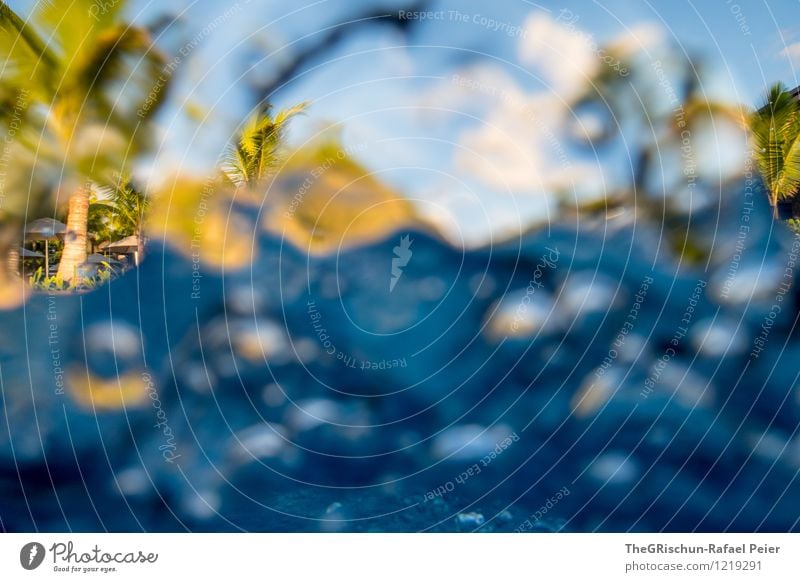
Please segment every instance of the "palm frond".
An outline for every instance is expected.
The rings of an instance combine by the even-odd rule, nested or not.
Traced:
[[[782,158],[783,162],[775,180],[773,186],[776,199],[790,198],[800,191],[800,132],[796,127],[792,127],[787,134],[786,142],[783,146]]]
[[[116,222],[118,227],[132,231],[139,229],[144,222],[144,215],[148,212],[151,202],[150,198],[135,188],[128,173],[117,174],[115,181],[111,183],[93,185],[93,190],[97,195],[92,204],[96,206],[97,210],[110,209],[112,215]]]
[[[87,47],[91,47],[102,32],[117,23],[125,4],[125,0],[111,0],[103,2],[96,0],[45,0],[37,3],[34,20],[38,26],[47,31],[68,72],[78,65],[74,58]]]
[[[771,86],[766,96],[766,103],[762,108],[752,114],[750,120],[750,128],[759,171],[770,193],[770,197],[773,204],[779,199],[794,195],[800,185],[800,108],[792,96],[781,83]]]
[[[14,85],[26,89],[41,89],[51,85],[58,63],[56,58],[39,35],[16,14],[5,2],[0,1],[0,58],[3,62],[0,77],[4,83]]]
[[[310,104],[307,100],[289,108],[281,110],[275,118],[274,124],[279,127],[285,127],[289,120],[297,115],[301,115],[306,113]]]
[[[285,135],[289,122],[293,117],[305,113],[308,106],[308,102],[303,102],[290,108],[282,110],[271,121],[264,129],[264,142],[260,152],[257,169],[257,176],[259,179],[265,177],[280,162],[280,149],[285,140]]]
[[[120,184],[115,190],[112,201],[118,215],[123,222],[135,230],[139,229],[144,220],[144,216],[148,210],[150,205],[150,199],[143,193],[137,190],[128,179]]]
[[[283,142],[284,132],[284,128],[277,126],[273,120],[269,120],[269,123],[264,124],[260,138],[261,144],[257,154],[252,161],[253,169],[253,175],[256,180],[265,177],[278,162],[279,158],[278,156],[280,147]]]
[[[263,132],[265,124],[271,123],[271,118],[269,114],[269,107],[264,111],[255,113],[248,118],[241,130],[237,143],[239,146],[248,157],[253,157],[257,155],[262,143]]]
[[[238,144],[227,146],[220,168],[223,173],[235,186],[240,187],[251,181],[247,160],[247,155]]]
[[[237,186],[249,185],[253,186],[257,181],[266,177],[279,161],[279,155],[288,123],[291,118],[306,111],[308,104],[305,102],[281,111],[273,118],[271,104],[265,104],[246,121],[235,143],[226,150],[221,168],[224,174]]]

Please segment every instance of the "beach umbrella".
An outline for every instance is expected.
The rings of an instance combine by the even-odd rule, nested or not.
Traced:
[[[25,227],[25,241],[52,240],[61,237],[66,231],[66,225],[60,221],[50,218],[40,218],[28,223]]]
[[[134,261],[137,266],[139,260],[138,253],[138,238],[136,235],[132,235],[107,245],[104,250],[125,254],[132,253],[134,254]]]
[[[105,249],[123,254],[138,250],[138,238],[134,235],[132,235],[111,243],[106,246]]]
[[[34,241],[45,240],[45,272],[49,277],[49,241],[56,239],[64,235],[67,228],[65,224],[52,218],[40,218],[28,223],[25,227],[25,241]]]

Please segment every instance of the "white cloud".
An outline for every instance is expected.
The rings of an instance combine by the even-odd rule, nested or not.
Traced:
[[[588,78],[592,76],[599,70],[600,62],[595,50],[596,42],[585,32],[571,25],[567,25],[556,20],[544,13],[536,12],[527,18],[519,47],[519,57],[522,63],[536,67],[549,85],[551,91],[566,99],[571,97],[585,86]]]
[[[782,51],[780,51],[779,55],[784,57],[791,61],[794,64],[800,65],[800,42],[786,46]]]
[[[580,182],[589,181],[594,183],[597,173],[597,166],[576,160],[570,150],[570,139],[567,128],[568,109],[557,97],[544,93],[525,95],[514,87],[508,87],[505,94],[515,96],[503,100],[484,117],[484,123],[462,133],[460,140],[461,149],[456,151],[455,162],[458,169],[478,179],[482,184],[499,192],[546,197],[557,191],[574,190]]]

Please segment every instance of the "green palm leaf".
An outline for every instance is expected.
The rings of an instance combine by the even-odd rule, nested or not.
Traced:
[[[136,188],[132,182],[129,174],[118,175],[115,183],[95,186],[94,189],[99,195],[92,204],[97,206],[98,211],[105,209],[110,210],[116,224],[117,229],[132,233],[138,231],[142,227],[145,215],[149,210],[151,202],[150,198]]]
[[[280,111],[274,118],[271,114],[272,108],[268,103],[249,118],[243,127],[235,143],[227,148],[221,167],[224,174],[236,186],[248,185],[253,186],[271,172],[280,160],[280,149],[283,143],[288,122],[295,116],[304,113],[309,105],[304,102],[290,108]]]
[[[112,0],[101,2],[97,0],[46,0],[38,2],[33,16],[36,24],[47,33],[48,43],[61,56],[67,76],[80,67],[81,63],[75,61],[74,57],[83,53],[94,45],[98,36],[118,22],[120,14],[124,6],[125,2]]]
[[[794,196],[800,186],[800,106],[780,82],[770,88],[766,97],[766,104],[751,116],[750,125],[757,164],[761,175],[769,192],[771,204],[775,205],[778,200]]]
[[[232,183],[238,187],[244,186],[249,181],[249,172],[247,164],[247,155],[238,144],[234,145],[229,145],[226,149],[221,165],[221,169],[223,173]]]
[[[784,144],[783,161],[779,172],[773,186],[778,199],[790,198],[796,194],[800,188],[800,132],[796,127],[792,127],[787,131],[787,135],[794,137],[787,138]]]
[[[20,89],[35,90],[39,92],[47,92],[52,86],[53,77],[58,68],[58,60],[47,47],[41,37],[9,8],[5,2],[0,1],[0,57],[3,61],[0,77],[4,84],[15,86]]]

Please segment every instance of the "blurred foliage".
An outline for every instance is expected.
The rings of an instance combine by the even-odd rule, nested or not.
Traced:
[[[107,241],[114,241],[129,235],[120,233],[115,222],[114,209],[110,204],[98,201],[96,195],[93,195],[90,200],[87,224],[88,236],[94,249],[101,243]]]
[[[338,139],[328,137],[297,150],[291,154],[271,185],[268,198],[269,210],[263,214],[263,221],[266,228],[285,237],[299,247],[317,253],[335,252],[340,245],[349,246],[374,241],[397,229],[421,222],[413,205],[403,194],[393,189],[355,159]]]
[[[596,135],[576,138],[592,153],[601,156],[617,147],[637,154],[631,159],[632,183],[627,187],[607,192],[599,203],[595,200],[579,205],[577,212],[592,216],[620,209],[664,225],[663,235],[679,261],[697,264],[706,261],[714,242],[693,217],[709,203],[714,204],[707,193],[722,191],[723,185],[741,179],[747,144],[747,113],[740,105],[711,99],[700,81],[704,75],[704,62],[689,55],[679,57],[673,52],[660,53],[655,50],[647,58],[623,44],[611,44],[602,50],[620,66],[602,66],[570,106],[579,118],[584,111],[600,116],[603,130]],[[742,157],[735,163],[727,165],[719,161],[726,155]]]
[[[155,200],[148,226],[156,236],[172,242],[177,249],[200,260],[208,266],[239,268],[246,266],[256,257],[258,249],[254,241],[260,229],[265,228],[301,248],[320,253],[333,252],[341,245],[363,244],[382,237],[393,230],[419,221],[412,204],[405,197],[382,182],[365,167],[352,157],[337,139],[328,138],[285,154],[282,135],[290,118],[306,110],[306,104],[301,104],[272,116],[270,107],[265,107],[247,123],[230,148],[218,172],[203,180],[177,175],[164,185]],[[262,225],[257,224],[254,218],[263,206]]]
[[[19,142],[37,151],[37,164],[52,164],[64,173],[60,181],[73,181],[80,185],[87,179],[101,183],[111,182],[114,176],[147,140],[142,123],[154,113],[165,93],[157,81],[163,74],[165,59],[153,46],[148,31],[122,23],[118,18],[126,2],[112,2],[98,13],[95,0],[56,0],[37,4],[26,23],[0,2],[0,57],[7,63],[0,76],[4,95],[25,95],[29,104],[21,121],[25,130],[17,135]]]
[[[92,290],[111,280],[116,273],[109,263],[102,263],[97,270],[95,275],[91,277],[81,277],[72,281],[66,281],[59,275],[45,276],[43,267],[39,266],[32,274],[28,276],[28,284],[34,289],[50,293],[57,291],[87,291]]]
[[[66,282],[59,275],[50,276],[46,276],[42,267],[39,267],[29,278],[28,282],[33,288],[44,291],[61,291],[69,288],[70,284]]]
[[[227,148],[220,166],[204,180],[178,175],[165,182],[155,200],[152,215],[146,226],[153,235],[169,242],[178,250],[212,267],[241,268],[251,263],[257,252],[253,241],[258,229],[252,217],[254,213],[244,211],[243,205],[252,209],[260,206],[264,200],[262,185],[272,174],[282,158],[285,134],[289,121],[306,110],[308,104],[302,103],[273,115],[271,105],[265,103],[247,120],[240,133]]]
[[[164,184],[153,201],[153,207],[146,224],[146,228],[152,238],[160,239],[171,244],[176,250],[201,262],[207,267],[232,269],[246,267],[254,258],[253,238],[257,230],[251,214],[244,212],[234,204],[236,192],[218,173],[205,180],[182,175],[174,176]]]
[[[787,225],[791,228],[793,232],[800,234],[800,219],[796,218],[792,218],[787,220]]]

